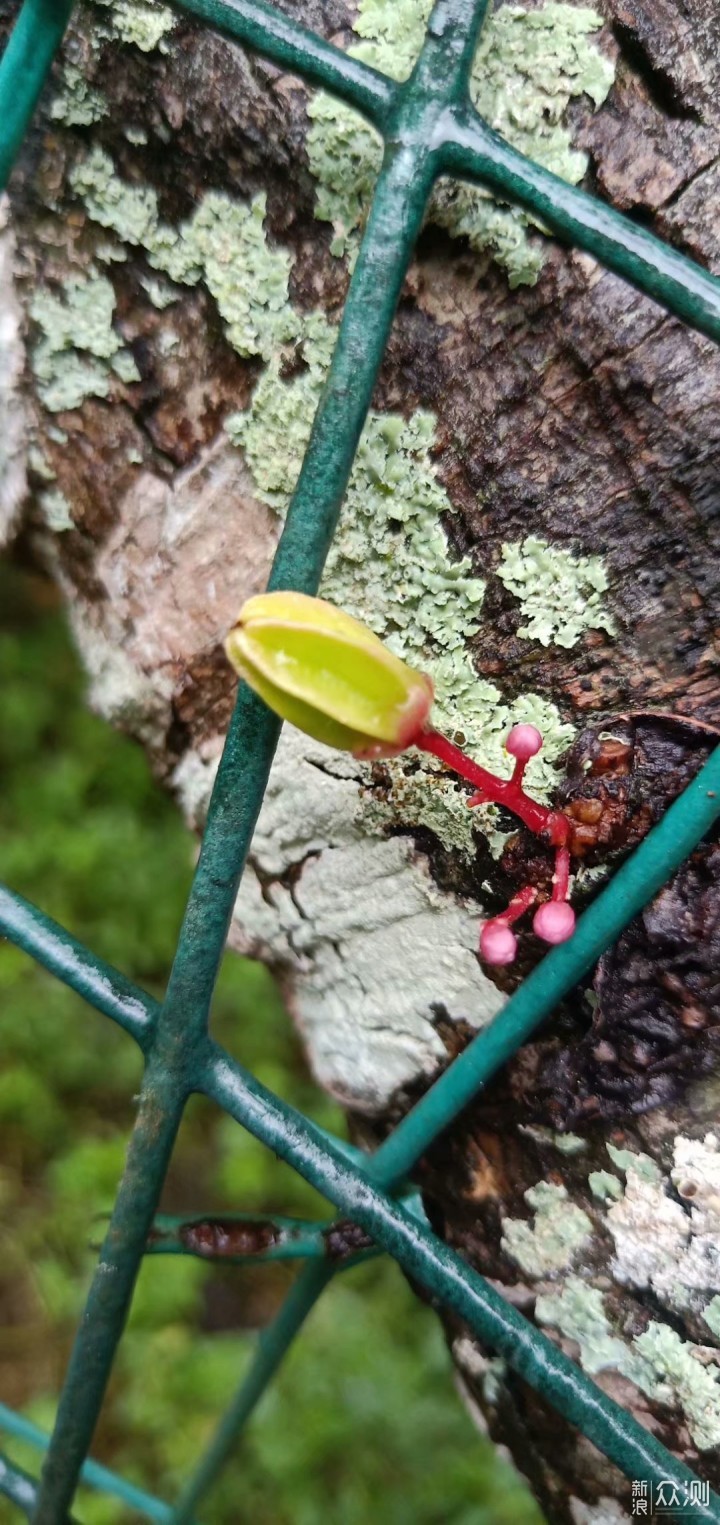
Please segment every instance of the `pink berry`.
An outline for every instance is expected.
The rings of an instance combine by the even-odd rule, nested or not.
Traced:
[[[517,759],[521,761],[527,761],[539,752],[542,746],[542,735],[532,724],[517,724],[511,729],[505,744],[507,751]]]
[[[487,922],[482,926],[480,937],[480,953],[487,963],[495,965],[505,965],[513,962],[517,951],[517,939],[508,925],[498,918]]]
[[[571,906],[565,901],[551,901],[542,905],[535,914],[533,921],[533,928],[537,936],[550,944],[559,944],[567,940],[573,933],[575,926],[575,914]]]

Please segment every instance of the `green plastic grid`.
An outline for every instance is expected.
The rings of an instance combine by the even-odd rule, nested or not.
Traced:
[[[586,912],[570,942],[551,951],[499,1014],[446,1071],[373,1157],[363,1159],[274,1096],[212,1040],[207,1029],[210,1004],[237,889],[265,788],[280,728],[277,719],[241,684],[214,789],[201,849],[164,1002],[158,1003],[12,891],[0,887],[0,931],[135,1038],[145,1057],[144,1078],[125,1170],[73,1349],[51,1437],[0,1406],[0,1427],[48,1451],[39,1482],[0,1457],[0,1490],[39,1525],[63,1525],[80,1479],[115,1494],[148,1518],[179,1525],[192,1519],[297,1330],[335,1270],[330,1262],[310,1257],[275,1321],[259,1340],[255,1359],[176,1507],[154,1499],[86,1458],[186,1101],[193,1092],[204,1093],[295,1168],[491,1347],[631,1477],[690,1485],[691,1474],[393,1196],[420,1156],[671,875],[720,815],[720,748]],[[437,0],[412,78],[400,85],[354,60],[259,0],[182,0],[180,8],[354,105],[384,137],[384,155],[327,382],[273,566],[269,586],[316,593],[403,281],[432,185],[441,173],[476,181],[533,212],[557,237],[581,247],[695,328],[720,340],[720,282],[610,208],[561,181],[504,143],[474,111],[468,96],[468,76],[488,0]],[[70,14],[72,0],[25,0],[0,66],[0,187],[5,184]],[[720,1499],[713,1495],[695,1508],[695,1518],[720,1523]]]

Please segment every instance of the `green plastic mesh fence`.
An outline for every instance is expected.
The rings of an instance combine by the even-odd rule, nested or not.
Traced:
[[[171,1507],[86,1458],[186,1101],[193,1092],[206,1095],[293,1167],[498,1354],[631,1477],[668,1482],[694,1501],[693,1518],[720,1523],[720,1500],[430,1231],[413,1198],[397,1194],[416,1161],[660,888],[720,815],[720,748],[585,913],[572,940],[550,952],[498,1015],[457,1058],[371,1158],[330,1137],[260,1084],[209,1037],[208,1013],[236,894],[279,735],[279,721],[241,684],[215,785],[203,842],[164,1000],[161,1005],[8,888],[0,888],[0,931],[134,1039],[145,1057],[144,1078],[126,1166],[76,1338],[51,1437],[5,1407],[0,1409],[0,1427],[47,1450],[39,1481],[0,1457],[0,1490],[38,1525],[61,1525],[67,1518],[79,1480],[115,1496],[148,1520],[190,1522],[297,1330],[334,1272],[319,1248],[319,1226],[297,1230],[306,1262],[276,1320],[260,1339],[253,1363],[179,1501]],[[359,109],[383,137],[386,147],[329,374],[271,574],[270,587],[317,592],[405,273],[434,181],[447,173],[482,185],[527,210],[556,236],[583,249],[705,335],[720,340],[720,282],[613,210],[560,180],[509,146],[478,116],[470,101],[467,81],[488,0],[436,0],[420,56],[408,82],[398,84],[338,50],[259,0],[183,0],[181,9]],[[72,0],[25,0],[0,65],[0,188],[5,184],[71,12]]]

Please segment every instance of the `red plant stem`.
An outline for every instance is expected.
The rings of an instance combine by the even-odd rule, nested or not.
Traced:
[[[569,850],[563,846],[558,849],[556,854],[552,896],[552,901],[563,901],[567,899],[568,895],[570,860]]]
[[[481,791],[486,800],[503,805],[519,817],[530,830],[548,840],[552,845],[564,847],[569,836],[570,822],[562,812],[552,810],[531,799],[522,788],[516,776],[517,766],[509,780],[502,780],[467,757],[458,747],[431,727],[418,733],[413,739],[411,744],[435,756]]]
[[[537,896],[537,889],[532,886],[526,886],[513,897],[504,911],[493,918],[493,922],[500,922],[509,925],[518,920],[533,903]]]

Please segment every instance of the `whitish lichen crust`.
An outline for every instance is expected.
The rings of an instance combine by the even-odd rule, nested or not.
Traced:
[[[581,1365],[590,1374],[612,1369],[630,1380],[649,1397],[683,1413],[697,1447],[703,1451],[720,1444],[720,1363],[720,1356],[685,1341],[669,1326],[652,1321],[642,1333],[629,1342],[613,1331],[604,1309],[602,1293],[575,1276],[569,1276],[561,1291],[542,1295],[536,1301],[536,1316],[539,1322],[555,1328],[578,1345]]]
[[[642,1293],[650,1290],[655,1301],[672,1312],[702,1315],[710,1333],[720,1340],[720,1149],[716,1135],[708,1134],[702,1139],[677,1138],[674,1143],[674,1160],[668,1175],[648,1156],[628,1148],[607,1145],[612,1162],[625,1174],[625,1185],[608,1171],[593,1172],[588,1181],[597,1199],[607,1205],[601,1222],[614,1238],[615,1250],[612,1269],[616,1282]],[[630,1339],[609,1320],[602,1291],[577,1274],[568,1275],[561,1286],[540,1290],[535,1309],[538,1322],[555,1329],[577,1346],[581,1366],[591,1374],[612,1370],[635,1384],[647,1397],[680,1412],[698,1449],[705,1450],[720,1444],[720,1350],[683,1339],[672,1327],[652,1318],[642,1332]],[[529,1249],[522,1269],[537,1277],[538,1258]],[[527,1235],[520,1239],[521,1255],[525,1248]]]
[[[25,418],[20,398],[20,388],[24,359],[21,337],[21,315],[13,284],[13,264],[14,242],[7,218],[7,201],[0,197],[0,353],[2,360],[0,367],[0,547],[13,532],[26,487],[24,456]]]
[[[710,1295],[720,1289],[720,1157],[716,1135],[709,1134],[702,1140],[676,1139],[674,1147],[674,1165],[667,1179],[652,1159],[608,1146],[612,1158],[626,1173],[625,1193],[609,1207],[605,1221],[615,1243],[614,1275],[620,1282],[640,1289],[649,1289],[664,1306],[673,1311],[693,1310],[701,1313]]]
[[[283,734],[236,905],[233,941],[242,948],[297,972],[295,1007],[319,1081],[345,1101],[366,1111],[383,1110],[397,1088],[422,1075],[433,1075],[446,1056],[435,1027],[439,1001],[450,1019],[462,1018],[476,1028],[487,1022],[502,1004],[502,996],[481,971],[475,956],[478,906],[448,898],[435,888],[423,860],[405,837],[367,838],[359,821],[357,779],[342,759],[335,773],[333,754],[290,730]]]

